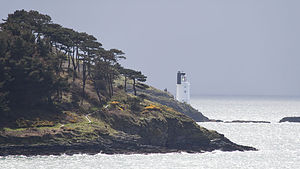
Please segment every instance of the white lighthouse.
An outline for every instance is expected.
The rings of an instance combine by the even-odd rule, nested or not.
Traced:
[[[187,78],[186,73],[179,71],[178,70],[177,77],[177,85],[176,83],[177,87],[176,98],[179,102],[181,102],[185,103],[190,104],[190,84],[187,80]]]

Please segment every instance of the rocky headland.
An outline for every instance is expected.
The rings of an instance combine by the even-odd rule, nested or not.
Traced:
[[[104,108],[85,113],[78,111],[63,111],[60,117],[49,126],[38,126],[13,128],[2,128],[0,131],[0,155],[38,155],[86,153],[93,154],[101,152],[110,154],[117,153],[149,153],[186,152],[200,152],[217,150],[228,151],[235,151],[256,150],[255,148],[239,145],[232,142],[222,135],[215,131],[208,130],[200,126],[191,118],[169,107],[145,99],[139,100],[138,106],[133,111],[128,100],[137,99],[133,96],[128,96],[124,91],[119,91],[117,98],[124,98],[109,102]],[[37,120],[32,123],[43,123]],[[20,123],[25,123],[29,121],[19,122]]]
[[[256,150],[255,148],[236,144],[232,142],[223,135],[215,131],[204,128],[198,125],[196,121],[210,121],[207,117],[187,104],[177,102],[168,92],[161,91],[145,84],[147,77],[140,71],[123,67],[118,60],[126,59],[124,52],[118,49],[105,49],[97,38],[84,32],[79,32],[52,22],[50,16],[34,11],[17,10],[0,23],[0,156],[13,155],[39,155],[87,153],[91,154],[100,153],[152,153],[183,152],[200,152],[217,150],[228,151],[237,151]]]

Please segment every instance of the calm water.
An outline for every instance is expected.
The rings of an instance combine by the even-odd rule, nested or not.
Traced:
[[[193,98],[192,105],[201,111],[210,118],[226,120],[234,120],[238,119],[247,120],[262,120],[271,121],[271,124],[250,124],[210,123],[197,123],[209,129],[213,129],[218,131],[236,143],[253,146],[259,149],[259,151],[253,152],[223,152],[219,151],[197,154],[178,153],[162,154],[136,155],[107,155],[103,154],[91,155],[76,155],[70,156],[66,155],[58,156],[40,156],[30,157],[18,156],[0,157],[0,168],[20,168],[24,169],[41,168],[119,168],[217,168],[267,168],[276,168],[280,169],[287,168],[299,168],[300,164],[300,123],[277,123],[283,116],[300,116],[300,99],[296,98],[283,98],[229,97],[204,97],[200,98]]]

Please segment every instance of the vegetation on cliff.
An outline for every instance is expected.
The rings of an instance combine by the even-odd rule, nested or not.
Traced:
[[[205,122],[212,121],[207,117],[205,116],[200,112],[188,104],[179,102],[180,101],[175,100],[173,95],[167,91],[165,91],[159,90],[151,86],[145,85],[147,84],[138,83],[136,86],[136,90],[139,96],[151,101],[156,102],[174,109],[175,110],[186,115],[191,118],[197,122]],[[134,93],[133,87],[132,89],[130,85],[129,85],[126,91],[130,93]],[[116,83],[117,84],[121,85],[123,81],[117,80]],[[128,84],[131,84],[130,81]]]
[[[139,82],[145,82],[147,77],[140,72],[122,67],[118,62],[121,59],[125,59],[124,54],[121,50],[115,49],[106,50],[96,38],[86,33],[80,33],[52,22],[49,16],[41,14],[36,11],[28,11],[21,10],[9,15],[5,22],[0,25],[0,141],[0,155],[17,154],[24,154],[28,155],[39,154],[75,153],[83,152],[96,153],[101,151],[107,153],[150,152],[191,151],[199,152],[218,149],[231,151],[236,150],[253,150],[253,148],[238,145],[231,142],[222,135],[214,131],[210,131],[196,124],[194,120],[181,113],[188,109],[179,109],[183,106],[169,97],[168,100],[172,100],[171,105],[157,94],[158,90]],[[200,113],[203,122],[205,117]]]
[[[70,85],[75,84],[76,79],[80,79],[81,101],[81,105],[84,100],[87,80],[92,82],[98,98],[98,102],[100,106],[106,103],[114,94],[113,82],[124,70],[117,61],[121,59],[125,59],[121,50],[115,49],[105,50],[100,42],[93,36],[83,32],[79,32],[61,26],[52,22],[49,16],[41,14],[36,11],[28,11],[21,10],[9,15],[5,22],[1,24],[0,39],[0,53],[1,57],[0,62],[1,73],[0,80],[0,109],[3,115],[9,115],[41,106],[60,104],[64,94],[70,89]],[[135,83],[135,80],[145,81],[146,77],[139,72],[129,69],[125,70],[130,70],[129,74],[125,71],[125,75],[130,77]],[[72,100],[76,101],[76,97],[72,97]]]
[[[221,134],[214,131],[208,130],[198,125],[190,118],[180,113],[169,107],[125,93],[122,89],[115,89],[115,94],[109,102],[102,108],[90,106],[88,110],[81,108],[81,110],[65,111],[61,113],[64,117],[58,116],[55,120],[51,120],[52,124],[43,125],[41,120],[35,119],[32,124],[40,124],[40,126],[25,127],[28,123],[20,121],[20,124],[25,125],[15,129],[9,128],[3,128],[0,132],[0,155],[19,154],[27,155],[46,154],[56,154],[65,153],[69,154],[78,153],[96,153],[100,152],[107,153],[158,153],[185,151],[190,152],[198,152],[218,150],[228,151],[241,150],[255,150],[254,148],[238,145],[230,141]]]

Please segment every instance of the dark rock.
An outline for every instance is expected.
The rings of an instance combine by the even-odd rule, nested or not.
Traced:
[[[33,136],[20,137],[6,136],[0,137],[0,156],[13,155],[24,155],[28,156],[35,155],[59,155],[64,153],[69,155],[81,153],[94,154],[98,153],[115,154],[150,153],[160,153],[179,152],[200,153],[206,151],[222,150],[223,151],[241,151],[256,150],[255,148],[239,145],[232,142],[221,134],[201,127],[191,119],[179,113],[177,114],[165,114],[159,118],[154,117],[145,119],[138,122],[130,116],[111,114],[105,114],[103,111],[95,114],[96,117],[111,125],[111,127],[118,131],[117,133],[109,135],[105,134],[101,134],[101,131],[94,131],[95,137],[92,139],[85,138],[85,140],[76,140],[76,137],[81,134],[73,131],[66,132],[62,130],[60,134],[48,134],[32,137]]]
[[[225,121],[221,120],[209,119],[209,122],[223,122]]]
[[[281,123],[282,122],[300,122],[300,117],[286,117],[282,118],[279,122]]]
[[[177,116],[173,117],[165,116],[165,119],[153,118],[145,121],[141,123],[132,123],[132,119],[125,116],[119,116],[115,115],[113,118],[102,115],[101,119],[112,125],[112,127],[125,133],[136,136],[140,136],[134,139],[137,144],[147,146],[147,152],[159,151],[160,152],[182,152],[180,151],[189,152],[198,152],[218,150],[231,151],[237,151],[256,150],[255,148],[244,146],[239,145],[232,142],[226,138],[221,134],[214,131],[210,131],[198,125],[191,119],[183,115],[179,119]]]
[[[259,121],[245,120],[235,120],[231,121],[226,121],[223,123],[270,123],[272,122],[266,121]]]

